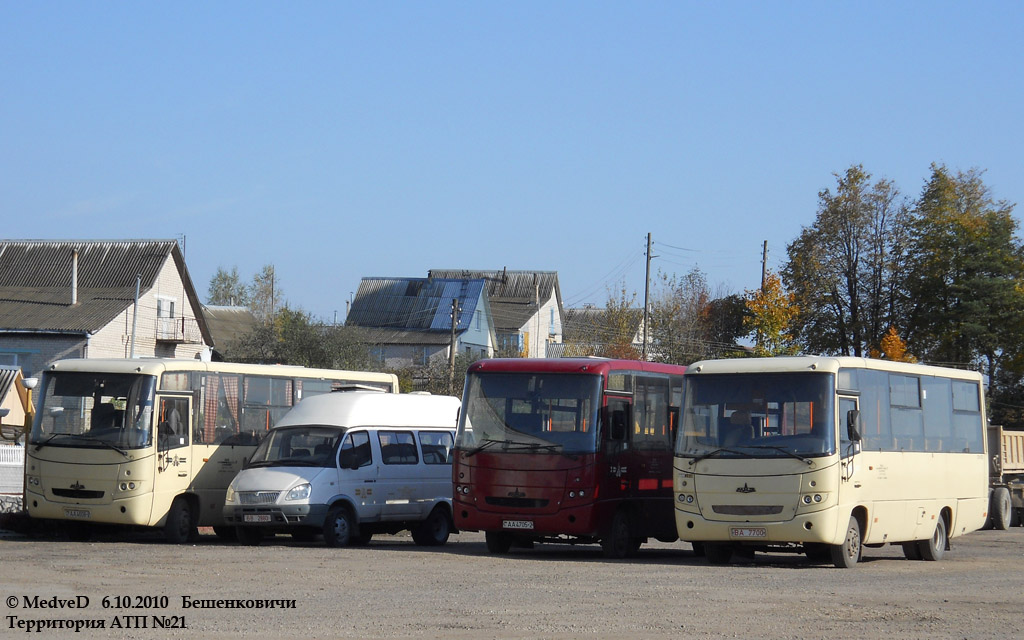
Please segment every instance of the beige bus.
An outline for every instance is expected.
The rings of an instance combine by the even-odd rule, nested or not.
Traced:
[[[227,487],[265,433],[300,399],[350,386],[371,387],[387,392],[398,392],[397,377],[391,374],[328,370],[276,365],[252,365],[167,359],[78,359],[58,361],[43,371],[33,427],[26,446],[25,477],[25,507],[30,517],[64,522],[72,538],[88,538],[93,524],[160,527],[170,542],[181,543],[196,539],[198,526],[213,526],[218,535],[230,536],[234,530],[223,523],[222,508]]]
[[[952,539],[983,527],[988,511],[988,475],[982,378],[977,372],[850,357],[788,357],[702,361],[688,367],[674,461],[675,518],[679,536],[703,551],[710,563],[725,564],[736,554],[750,558],[757,551],[795,551],[844,569],[858,563],[863,548],[899,543],[908,559],[940,560]]]

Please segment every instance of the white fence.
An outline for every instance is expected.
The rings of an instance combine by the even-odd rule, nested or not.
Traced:
[[[16,494],[20,495],[23,491],[24,471],[24,458],[25,450],[23,446],[11,445],[0,445],[0,494]]]

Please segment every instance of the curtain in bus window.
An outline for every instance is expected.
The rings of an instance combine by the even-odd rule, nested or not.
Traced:
[[[203,392],[204,402],[204,418],[202,434],[202,442],[208,444],[219,443],[238,432],[239,402],[239,381],[237,375],[225,374],[208,374],[205,379],[205,388]]]

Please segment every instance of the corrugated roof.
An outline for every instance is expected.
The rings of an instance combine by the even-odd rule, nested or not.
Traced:
[[[203,305],[203,312],[213,340],[213,346],[222,350],[230,342],[252,331],[257,324],[256,318],[247,307],[229,306]]]
[[[161,268],[168,258],[173,259],[191,302],[198,300],[176,240],[71,241],[67,240],[1,240],[0,245],[0,330],[39,332],[84,333],[99,330],[134,302],[136,276],[141,276],[140,289],[145,292],[152,288]],[[77,304],[72,305],[72,265],[74,251],[78,251]],[[205,340],[211,339],[200,309],[194,309]]]
[[[458,299],[461,311],[457,330],[461,332],[468,328],[484,289],[484,282],[480,280],[463,280],[412,278],[363,278],[348,314],[345,325],[378,328],[444,332],[451,332],[451,308],[453,299]]]
[[[504,332],[515,331],[524,326],[536,313],[538,294],[541,301],[545,301],[554,295],[560,316],[564,317],[557,271],[499,270],[431,269],[427,274],[432,278],[467,279],[482,279],[486,282],[488,299],[493,316],[496,330]]]

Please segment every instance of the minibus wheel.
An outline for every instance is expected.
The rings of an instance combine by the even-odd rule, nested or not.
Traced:
[[[703,547],[706,559],[709,564],[718,565],[722,565],[729,564],[733,555],[733,546],[721,543],[704,543]]]
[[[433,509],[426,519],[414,527],[411,532],[414,542],[421,546],[439,546],[446,543],[452,529],[447,515],[442,507],[438,506]]]
[[[336,505],[329,510],[324,524],[323,533],[325,544],[329,547],[337,547],[346,546],[350,540],[353,528],[353,520],[349,510],[342,505]]]
[[[831,546],[831,555],[834,566],[838,568],[851,568],[855,566],[861,557],[862,549],[862,545],[861,530],[859,522],[856,518],[851,516],[848,527],[846,537],[843,543]]]
[[[172,544],[183,544],[189,542],[193,542],[198,539],[198,531],[189,501],[185,498],[179,496],[173,501],[165,523],[164,532],[166,539]]]

